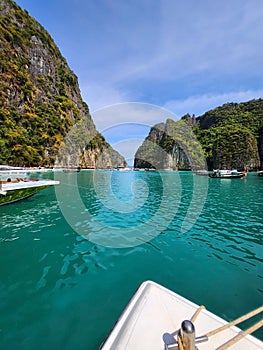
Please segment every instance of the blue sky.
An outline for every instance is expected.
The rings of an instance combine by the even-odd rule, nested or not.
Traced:
[[[184,0],[26,0],[16,0],[18,4],[41,23],[49,32],[73,71],[78,77],[83,99],[88,103],[95,123],[99,130],[107,134],[105,130],[111,126],[123,123],[141,123],[149,126],[163,120],[163,113],[154,113],[151,119],[148,115],[130,118],[129,113],[110,117],[101,116],[97,110],[118,103],[134,102],[155,105],[170,111],[179,117],[187,113],[199,115],[210,109],[227,102],[240,102],[255,98],[263,97],[263,71],[262,67],[263,49],[263,0]],[[128,103],[129,109],[134,105]]]

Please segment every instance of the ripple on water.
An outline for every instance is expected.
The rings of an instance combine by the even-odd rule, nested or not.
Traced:
[[[72,332],[65,331],[60,339],[56,331],[50,333],[50,324],[74,324],[77,329],[88,329],[85,346],[92,349],[104,337],[94,333],[94,329],[102,329],[105,334],[142,280],[152,279],[175,290],[197,303],[203,303],[221,316],[227,312],[232,319],[258,306],[262,302],[262,283],[263,182],[248,178],[247,181],[227,182],[209,180],[209,191],[205,205],[191,230],[182,233],[181,227],[191,202],[193,181],[191,176],[186,173],[181,176],[181,197],[171,191],[168,198],[162,198],[163,194],[157,175],[134,172],[132,176],[144,177],[149,183],[149,194],[144,205],[133,213],[126,214],[113,212],[103,206],[91,185],[89,172],[80,172],[80,185],[83,180],[82,192],[86,208],[77,216],[76,227],[85,232],[85,237],[76,233],[74,228],[65,221],[55,200],[39,201],[35,198],[5,209],[1,207],[0,266],[1,266],[0,307],[1,307],[0,320],[3,325],[3,337],[5,338],[5,348],[12,348],[14,338],[19,345],[25,338],[32,342],[32,349],[39,345],[39,335],[48,333],[46,347],[63,348],[61,338],[70,339]],[[107,248],[89,241],[89,233],[108,235],[113,242],[120,237],[107,228],[107,226],[124,228],[137,226],[137,228],[155,216],[163,199],[167,207],[161,211],[159,221],[167,227],[156,237],[150,235],[158,224],[158,217],[149,222],[150,241],[146,242],[140,237],[126,237],[129,244],[135,239],[142,245],[124,248]],[[101,221],[106,227],[98,231],[95,221]],[[125,174],[115,174],[116,185],[119,176],[124,183]],[[195,202],[192,207],[194,212],[199,212]],[[164,176],[173,179],[172,173]],[[170,181],[176,187],[177,181]],[[67,343],[69,349],[75,348]],[[173,213],[172,221],[169,214]]]

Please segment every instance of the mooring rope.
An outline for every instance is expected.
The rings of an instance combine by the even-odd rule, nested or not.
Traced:
[[[200,313],[203,309],[206,309],[205,306],[202,305],[200,306],[199,307],[195,312],[191,319],[189,320],[193,323],[194,323]]]
[[[244,321],[262,312],[263,310],[263,306],[260,307],[240,317],[233,321],[228,323],[225,325],[215,329],[205,334],[208,337],[212,336],[217,333],[222,331],[228,328]]]
[[[195,339],[201,341],[208,340],[212,336],[218,333],[249,319],[262,312],[263,312],[263,306],[262,306],[232,321],[211,331],[207,332],[204,336],[199,337]],[[258,329],[263,326],[263,319],[258,322],[246,330],[241,332],[217,348],[216,350],[225,350],[232,346],[246,336],[254,332]],[[190,320],[193,324],[203,309],[207,309],[202,305],[197,309]],[[177,338],[177,343],[179,350],[185,350],[185,347],[181,338],[179,334]]]
[[[179,335],[177,339],[179,350],[184,350],[184,347],[181,339]]]
[[[228,349],[228,348],[236,343],[249,334],[253,333],[255,331],[261,327],[263,326],[263,319],[257,323],[241,333],[236,336],[216,349],[217,350],[224,350]]]

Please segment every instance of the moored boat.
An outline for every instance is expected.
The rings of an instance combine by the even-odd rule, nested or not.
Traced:
[[[192,302],[154,282],[150,281],[146,281],[139,288],[132,298],[108,336],[101,346],[99,350],[132,350],[136,349],[149,350],[157,350],[161,349],[170,350],[192,350],[196,349],[203,350],[224,350],[231,347],[231,350],[256,350],[263,349],[263,342],[249,334],[262,326],[263,322],[262,320],[245,331],[238,328],[235,325],[262,312],[263,312],[263,306],[238,319],[229,323],[210,312],[202,306],[200,307]]]
[[[133,168],[118,166],[120,167],[115,168],[117,169],[117,171],[125,172],[133,170],[131,169]]]
[[[0,165],[0,180],[14,179],[19,178],[27,178],[29,174],[29,172],[26,168],[20,167],[14,167],[6,165]]]
[[[19,167],[4,165],[0,165],[0,180],[6,179],[8,178],[13,179],[20,178],[27,178],[31,175],[34,174],[38,174],[52,171],[53,169],[37,167],[29,167],[31,168],[25,167]]]
[[[0,169],[0,206],[3,205],[8,204],[27,198],[44,189],[50,186],[59,184],[59,181],[50,180],[46,179],[29,179],[29,175],[26,169],[10,167],[4,169],[3,166],[1,171]]]
[[[145,171],[154,172],[157,170],[154,168],[145,168]]]
[[[226,170],[216,169],[218,170],[213,170],[213,172],[209,174],[209,177],[214,178],[220,178],[229,179],[238,178],[242,178],[246,176],[246,172],[244,171],[241,172],[236,170]]]
[[[263,170],[261,171],[259,171],[257,172],[258,176],[263,177]]]
[[[192,170],[192,172],[196,175],[204,176],[208,176],[209,174],[208,170],[204,169],[198,169],[196,170]]]
[[[68,173],[73,173],[80,172],[81,168],[80,170],[80,167],[69,167],[67,168],[63,168],[63,172]]]
[[[48,187],[59,184],[59,181],[49,180],[23,180],[19,180],[10,182],[0,181],[0,206],[3,205],[8,204],[27,198]]]

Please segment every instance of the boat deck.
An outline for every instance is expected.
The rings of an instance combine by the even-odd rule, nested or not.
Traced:
[[[33,188],[38,187],[55,185],[59,184],[59,181],[49,180],[44,179],[42,180],[37,180],[19,181],[15,181],[9,182],[5,181],[1,182],[0,187],[2,190],[4,192],[22,189]]]
[[[175,350],[179,348],[175,344],[177,334],[183,320],[190,320],[199,306],[171,291],[151,281],[147,281],[142,284],[129,303],[110,334],[102,346],[100,350],[133,350],[137,349],[146,350]],[[196,335],[198,337],[208,333],[208,332],[228,323],[205,309],[203,309],[198,316],[194,323]],[[239,328],[234,326],[208,338],[208,340],[197,345],[197,350],[213,350],[217,349],[229,340],[241,332]],[[254,350],[263,349],[263,342],[252,336],[248,335],[235,344],[231,346],[231,350]]]

